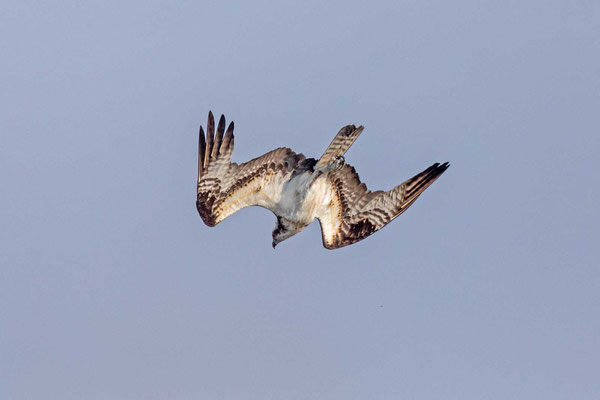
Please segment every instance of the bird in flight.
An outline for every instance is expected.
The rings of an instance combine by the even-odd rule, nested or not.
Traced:
[[[225,118],[222,114],[215,131],[214,115],[209,111],[206,133],[200,126],[197,192],[197,209],[205,224],[212,227],[242,208],[250,206],[260,206],[273,212],[277,218],[276,226],[272,233],[272,248],[301,231],[317,218],[321,225],[323,246],[328,249],[337,249],[360,241],[382,228],[406,210],[449,166],[448,162],[442,164],[436,163],[389,191],[370,191],[360,180],[354,168],[345,162],[344,155],[363,130],[363,126],[347,125],[339,131],[320,159],[308,158],[287,148],[278,148],[250,161],[240,164],[230,162],[234,146],[233,122],[226,128]]]

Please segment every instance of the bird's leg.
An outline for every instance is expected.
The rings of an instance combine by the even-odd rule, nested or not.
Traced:
[[[342,156],[337,156],[332,163],[333,165],[334,163],[334,169],[335,171],[339,170],[343,168],[345,164],[345,158]]]

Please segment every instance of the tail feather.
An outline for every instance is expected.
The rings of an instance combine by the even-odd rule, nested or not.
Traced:
[[[336,158],[346,153],[346,152],[362,132],[364,128],[363,126],[356,127],[353,125],[347,125],[340,130],[336,135],[315,166],[315,169],[324,168],[332,162]]]

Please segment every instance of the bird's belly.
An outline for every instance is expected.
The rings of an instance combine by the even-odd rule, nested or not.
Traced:
[[[313,174],[306,173],[296,178],[297,180],[290,181],[283,193],[277,207],[278,214],[292,221],[308,225],[316,218],[319,210],[323,205],[326,200],[328,194],[326,182],[321,176],[314,179]]]

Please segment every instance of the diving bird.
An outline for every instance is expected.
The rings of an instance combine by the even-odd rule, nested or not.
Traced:
[[[225,118],[222,114],[215,131],[214,115],[209,111],[206,135],[201,125],[199,132],[199,148],[197,194],[196,208],[205,224],[212,227],[240,209],[249,206],[261,206],[273,212],[277,218],[276,226],[272,233],[272,247],[303,230],[316,218],[320,221],[323,245],[328,249],[337,249],[360,241],[382,228],[406,210],[449,166],[448,162],[442,164],[436,163],[389,191],[370,191],[360,180],[354,168],[345,162],[344,155],[363,130],[363,126],[348,125],[341,129],[319,159],[308,158],[287,148],[278,148],[250,161],[240,164],[230,162],[234,146],[234,122],[226,128]]]

